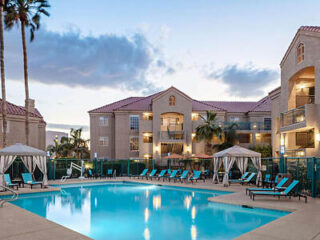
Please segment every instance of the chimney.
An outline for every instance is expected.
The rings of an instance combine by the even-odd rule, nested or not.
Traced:
[[[29,99],[28,102],[29,111],[30,113],[34,113],[35,109],[35,100],[33,99]]]

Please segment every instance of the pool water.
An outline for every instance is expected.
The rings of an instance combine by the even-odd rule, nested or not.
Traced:
[[[21,195],[14,204],[50,220],[97,240],[102,239],[176,239],[232,239],[289,213],[287,212],[261,209],[257,208],[252,209],[234,205],[214,203],[208,201],[209,197],[227,194],[229,192],[214,191],[184,188],[120,182],[114,183],[71,185],[62,186],[61,192],[40,193]]]

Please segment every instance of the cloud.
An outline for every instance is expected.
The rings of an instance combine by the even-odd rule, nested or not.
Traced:
[[[131,37],[126,36],[108,35],[103,35],[96,37],[88,36],[82,37],[79,31],[70,30],[62,34],[55,32],[47,31],[44,27],[36,33],[34,42],[28,44],[28,56],[29,76],[30,80],[47,84],[59,84],[71,87],[76,87],[80,86],[95,89],[102,87],[120,88],[128,90],[140,90],[143,92],[152,92],[158,90],[153,83],[147,79],[147,72],[152,68],[165,68],[170,69],[167,65],[157,54],[158,50],[147,41],[143,34],[135,34]],[[6,51],[6,74],[8,79],[17,80],[21,81],[23,78],[23,73],[21,40],[19,31],[15,29],[5,33]]]
[[[232,95],[241,97],[254,96],[260,96],[264,94],[265,87],[279,79],[279,72],[275,70],[267,69],[258,69],[251,66],[240,67],[236,65],[230,65],[220,70],[214,71],[206,76],[210,79],[219,79],[228,86],[228,92]]]

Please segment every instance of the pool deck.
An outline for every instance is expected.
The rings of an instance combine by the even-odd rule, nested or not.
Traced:
[[[145,183],[152,183],[173,186],[188,187],[213,190],[229,191],[234,193],[210,198],[207,200],[214,202],[224,203],[280,210],[291,211],[292,213],[278,219],[252,231],[242,235],[236,239],[243,240],[247,239],[262,240],[268,239],[279,240],[283,240],[287,239],[296,240],[320,240],[320,199],[307,198],[309,203],[305,204],[303,199],[294,198],[290,200],[285,198],[279,200],[272,197],[259,197],[253,202],[245,193],[245,187],[235,184],[225,188],[221,184],[215,185],[208,179],[205,183],[199,182],[194,184],[188,183],[178,183],[135,179],[124,177],[112,179],[87,179],[81,181],[77,179],[70,179],[63,183],[59,181],[50,181],[50,184],[69,184],[73,183],[125,181]],[[16,240],[25,239],[23,240],[52,239],[90,239],[88,237],[45,219],[37,215],[6,202],[3,208],[0,208],[0,225],[2,229],[6,229],[6,231],[0,231],[0,239]],[[59,187],[52,187],[44,189],[36,188],[31,190],[30,188],[23,188],[19,189],[19,194],[52,191],[60,191]],[[6,194],[0,192],[0,195]]]

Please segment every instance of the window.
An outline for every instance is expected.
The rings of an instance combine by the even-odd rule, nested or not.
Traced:
[[[239,143],[251,143],[251,134],[240,134],[238,135],[239,139]]]
[[[271,130],[271,118],[264,118],[264,130]]]
[[[315,147],[314,142],[314,129],[311,130],[303,132],[296,132],[296,145],[302,148],[313,148]]]
[[[10,131],[9,132],[10,128],[10,121],[7,120],[7,129],[6,133],[9,133]],[[0,124],[1,122],[1,132],[5,132],[3,130],[3,123],[1,120]]]
[[[130,130],[137,130],[138,132],[139,128],[139,116],[137,115],[130,115]]]
[[[109,118],[105,116],[101,116],[103,117],[99,117],[99,126],[108,126],[108,120]]]
[[[107,136],[105,137],[100,137],[99,140],[99,145],[102,146],[108,146],[109,142],[109,138]]]
[[[240,120],[239,117],[230,117],[230,121],[233,122],[238,122]]]
[[[169,106],[175,106],[175,99],[176,101],[175,96],[170,96],[169,99]]]
[[[299,43],[298,47],[297,48],[297,63],[299,63],[303,61],[304,61],[304,45],[303,43]]]
[[[144,133],[143,136],[143,142],[146,143],[152,143],[153,142],[153,138],[152,133]]]
[[[198,121],[199,115],[198,113],[192,113],[191,117],[192,115],[192,121]]]
[[[137,136],[130,136],[130,141],[129,143],[130,147],[130,151],[139,151],[139,137]]]
[[[153,114],[148,112],[144,112],[143,115],[143,120],[153,120]]]

